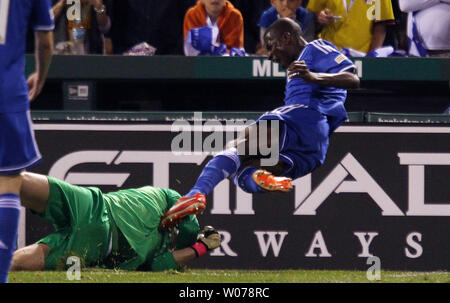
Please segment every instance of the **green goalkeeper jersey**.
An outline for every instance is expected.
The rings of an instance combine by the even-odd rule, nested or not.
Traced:
[[[174,237],[174,231],[170,230],[166,232],[159,232],[158,228],[161,216],[177,201],[180,196],[175,190],[146,186],[141,188],[121,190],[116,192],[102,194],[114,222],[136,254],[135,256],[120,264],[119,268],[131,270],[138,268],[150,270],[163,270],[177,267],[171,251],[173,247]],[[176,249],[185,248],[195,243],[199,229],[199,225],[195,215],[191,215],[183,220],[178,226],[178,234],[176,237]]]

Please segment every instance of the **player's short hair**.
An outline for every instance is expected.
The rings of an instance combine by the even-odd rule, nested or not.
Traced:
[[[299,41],[301,36],[302,36],[303,32],[300,26],[296,22],[289,18],[280,18],[277,20],[268,27],[264,34],[264,38],[270,31],[275,37],[280,38],[283,33],[288,32],[292,35]]]

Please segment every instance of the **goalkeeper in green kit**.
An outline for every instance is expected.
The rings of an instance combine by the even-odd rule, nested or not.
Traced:
[[[35,214],[51,222],[55,228],[55,232],[33,244],[17,250],[14,254],[11,270],[65,270],[68,257],[78,257],[84,267],[92,267],[113,268],[127,270],[146,270],[157,271],[180,268],[207,252],[220,246],[221,238],[218,232],[208,225],[201,232],[196,216],[204,208],[205,203],[194,204],[187,212],[178,226],[167,231],[158,231],[161,216],[181,197],[176,191],[149,186],[135,189],[128,189],[103,194],[99,188],[75,186],[51,177],[25,172],[21,191],[22,206],[28,208]]]

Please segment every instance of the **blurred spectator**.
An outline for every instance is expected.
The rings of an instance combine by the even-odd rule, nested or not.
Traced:
[[[261,16],[263,12],[267,9],[271,7],[271,0],[229,0],[241,13],[243,17],[244,23],[244,47],[246,52],[250,54],[255,54],[256,50],[261,48],[260,39],[260,29],[258,25]]]
[[[182,45],[183,43],[182,24],[183,17],[187,9],[195,3],[195,0],[186,0],[182,1],[176,0],[104,0],[111,19],[111,29],[107,35],[111,40],[113,54],[123,54],[135,46],[144,42],[156,48],[156,55],[183,55]]]
[[[81,0],[80,10],[81,16],[81,26],[85,29],[84,42],[84,53],[95,54],[104,54],[103,34],[109,31],[111,24],[104,4],[102,0]],[[60,0],[52,2],[54,3],[52,10],[55,17],[55,28],[54,35],[56,51],[60,53],[71,54],[75,51],[74,50],[72,31],[75,25],[75,21],[68,20],[67,13],[69,5],[67,0]],[[75,5],[72,1],[69,6]]]
[[[408,13],[407,31],[409,46],[409,55],[425,57],[425,56],[450,57],[450,0],[399,0],[399,5],[401,10]]]
[[[360,52],[367,53],[371,52],[383,46],[386,34],[386,25],[395,25],[391,0],[310,0],[307,9],[316,14],[317,20],[319,24],[322,28],[319,34],[319,38],[322,38],[331,42],[339,48],[343,47],[353,49]]]
[[[400,10],[399,5],[397,0],[392,1],[392,5],[395,21],[395,25],[389,26],[387,28],[386,37],[384,43],[385,46],[392,46],[396,50],[407,52],[407,47],[406,26],[407,14],[406,14]]]
[[[183,31],[183,35],[185,42],[185,55],[223,55],[227,53],[233,54],[233,52],[238,52],[242,54],[244,47],[244,30],[242,13],[234,7],[232,3],[226,0],[199,0],[196,5],[190,8],[186,13],[184,20]]]
[[[314,15],[302,6],[302,0],[271,0],[272,7],[263,12],[260,19],[259,23],[260,29],[260,42],[262,47],[257,52],[258,55],[262,55],[267,53],[263,45],[263,37],[266,30],[269,26],[279,18],[290,18],[297,22],[300,26],[303,31],[303,38],[308,42],[313,40],[315,35]]]

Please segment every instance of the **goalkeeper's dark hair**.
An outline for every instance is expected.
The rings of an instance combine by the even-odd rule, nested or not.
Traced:
[[[296,22],[289,18],[280,18],[277,20],[268,27],[264,34],[264,38],[270,31],[277,39],[281,38],[282,34],[286,32],[290,33],[299,43],[301,37],[302,37],[303,32],[299,25]]]

